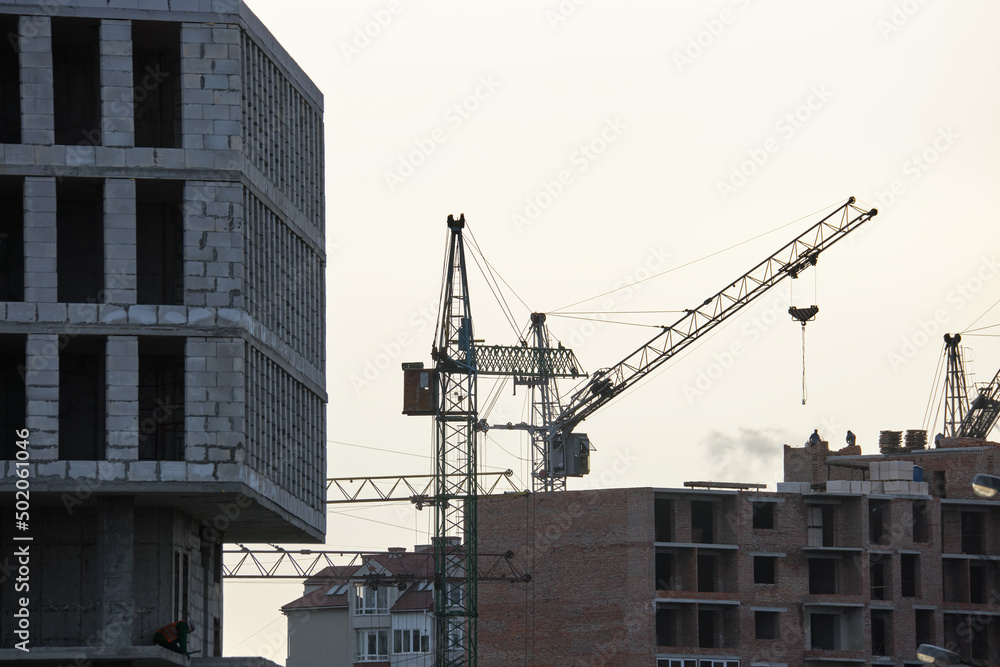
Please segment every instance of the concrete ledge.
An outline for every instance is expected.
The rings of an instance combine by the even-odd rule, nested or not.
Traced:
[[[194,662],[186,657],[158,646],[141,646],[116,648],[98,647],[45,647],[29,646],[30,652],[13,649],[0,649],[0,664],[13,665],[23,664],[36,666],[89,664],[96,661],[135,661],[145,667],[169,667],[177,665],[186,667]]]

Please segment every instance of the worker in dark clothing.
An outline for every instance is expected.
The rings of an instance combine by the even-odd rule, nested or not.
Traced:
[[[154,634],[154,643],[175,652],[187,655],[187,643],[188,635],[194,632],[195,628],[193,623],[190,623],[185,620],[180,620],[162,627]]]
[[[815,445],[821,443],[821,438],[818,433],[818,429],[814,429],[813,434],[809,438],[809,444]]]
[[[847,445],[852,446],[856,444],[856,436],[852,431],[848,430],[846,436]]]

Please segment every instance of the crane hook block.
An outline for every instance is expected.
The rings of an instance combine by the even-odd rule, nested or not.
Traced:
[[[805,326],[806,322],[814,320],[819,310],[818,306],[814,305],[805,308],[789,307],[788,312],[794,320],[801,322],[802,326]]]

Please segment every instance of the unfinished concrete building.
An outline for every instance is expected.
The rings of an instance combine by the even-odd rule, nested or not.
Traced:
[[[479,498],[480,550],[510,549],[524,556],[532,581],[525,586],[492,588],[479,604],[479,656],[481,665],[655,665],[665,667],[841,667],[857,665],[919,666],[915,648],[924,642],[956,649],[968,664],[1000,665],[1000,503],[976,498],[970,486],[974,473],[1000,471],[1000,445],[991,442],[943,440],[939,449],[899,449],[872,456],[831,453],[825,443],[785,448],[786,476],[777,493],[748,488],[616,489]],[[914,481],[915,465],[929,481]]]
[[[0,659],[6,664],[131,664],[184,663],[184,658],[152,645],[152,633],[163,624],[185,617],[198,627],[189,646],[203,661],[222,654],[222,543],[235,541],[320,542],[325,534],[325,389],[323,127],[321,93],[242,2],[205,0],[24,2],[0,3],[0,284],[0,557],[1,568]]]

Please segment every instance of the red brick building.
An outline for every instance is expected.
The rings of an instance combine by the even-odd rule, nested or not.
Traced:
[[[656,665],[660,667],[835,667],[843,665],[918,665],[915,648],[924,641],[956,649],[969,664],[1000,665],[1000,538],[1000,504],[975,498],[970,483],[975,472],[1000,473],[1000,445],[983,441],[944,441],[939,449],[891,450],[876,456],[830,452],[826,444],[785,448],[786,480],[779,493],[745,490],[639,488],[491,497],[479,499],[479,550],[489,553],[509,549],[526,556],[524,568],[534,576],[529,584],[480,587],[479,654],[481,666],[548,665],[587,667],[597,665]]]

